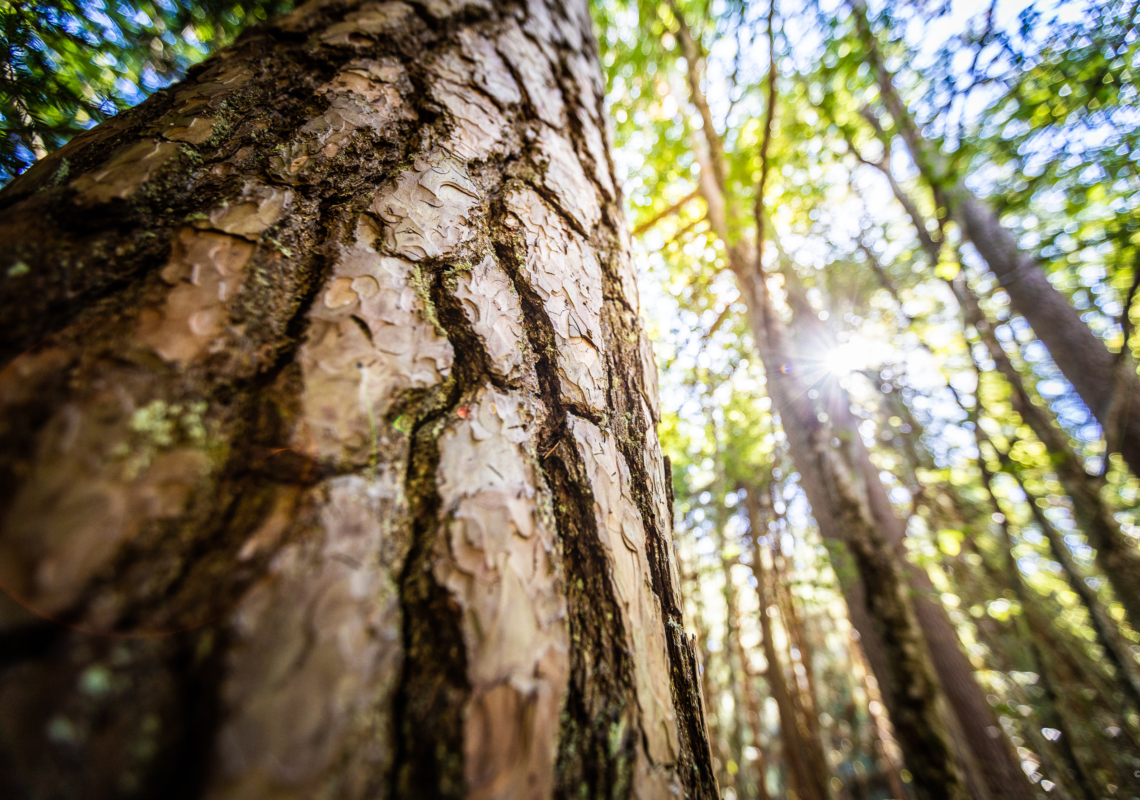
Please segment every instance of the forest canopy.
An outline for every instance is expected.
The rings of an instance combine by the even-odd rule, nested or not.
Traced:
[[[182,76],[187,69],[230,40],[245,27],[286,10],[293,3],[280,0],[228,0],[133,2],[104,2],[100,0],[5,0],[0,6],[0,42],[4,46],[0,75],[0,181],[6,181],[83,130],[131,106]]]
[[[930,2],[628,2],[597,0],[592,7],[604,67],[616,162],[641,275],[641,303],[660,367],[663,448],[672,465],[677,551],[688,625],[696,634],[716,774],[725,797],[880,798],[910,795],[941,768],[931,753],[946,747],[943,766],[976,795],[1078,798],[1140,798],[1140,434],[1135,297],[1140,280],[1139,3],[1101,0]],[[160,90],[247,27],[286,9],[280,0],[1,2],[5,58],[0,79],[0,179],[9,180],[75,135]],[[918,673],[931,685],[924,703],[905,704],[904,678]],[[890,632],[905,628],[931,644],[912,648],[892,644]],[[925,720],[941,732],[927,743],[907,734]],[[852,607],[865,594],[869,613]]]

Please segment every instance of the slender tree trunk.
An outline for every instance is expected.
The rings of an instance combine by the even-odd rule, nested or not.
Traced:
[[[971,792],[978,797],[1026,797],[1031,789],[1012,748],[1005,739],[994,739],[990,734],[998,722],[975,677],[974,668],[962,650],[960,639],[926,571],[899,561],[909,587],[910,598],[931,655],[938,679],[950,706],[949,728]],[[813,375],[809,366],[787,355],[784,362],[797,366],[786,381],[788,392],[800,392],[788,403],[808,406],[808,411],[798,411],[805,420],[811,412],[806,381],[816,378],[814,386],[820,396],[817,407],[823,410],[835,437],[840,441],[864,492],[872,523],[895,553],[903,553],[906,523],[898,517],[859,433],[848,396],[834,380],[822,375]],[[809,305],[803,290],[793,277],[787,280],[796,329],[789,353],[823,352],[833,342]],[[832,530],[843,536],[842,513],[830,500],[828,528],[821,522],[821,531]],[[863,641],[873,667],[883,655],[875,639]],[[892,686],[888,683],[881,687],[888,708],[893,708]],[[802,386],[794,388],[797,373]]]
[[[724,765],[728,777],[722,776],[725,788],[732,787],[738,795],[743,761],[745,714],[740,679],[743,661],[739,659],[739,630],[737,624],[737,611],[736,588],[732,581],[731,572],[732,561],[725,557],[726,543],[723,528],[718,523],[715,536],[721,558],[720,569],[723,578],[722,599],[725,605],[723,653],[727,675],[726,687],[733,702],[733,712],[728,728],[728,759]]]
[[[999,524],[1005,556],[1005,569],[1007,582],[1013,589],[1022,609],[1015,621],[1020,639],[1024,642],[1031,656],[1031,669],[1039,676],[1038,684],[1043,690],[1044,723],[1061,732],[1055,746],[1064,769],[1073,775],[1080,796],[1086,800],[1095,800],[1099,795],[1095,782],[1074,749],[1074,735],[1065,716],[1061,711],[1058,687],[1052,668],[1032,630],[1044,625],[1045,621],[1031,617],[1033,608],[1013,552],[1014,545],[1008,518],[1003,515]],[[993,476],[980,452],[977,460],[988,496],[994,509],[1000,512],[1001,507],[993,486]]]
[[[872,691],[871,677],[868,673],[868,665],[862,649],[858,642],[851,641],[847,646],[856,680],[862,687],[869,701],[870,724],[877,754],[892,792],[891,797],[895,800],[907,800],[913,794],[905,789],[900,773],[900,767],[897,753],[901,750],[889,729],[889,721],[879,700],[881,696],[877,690]]]
[[[742,692],[752,745],[758,753],[752,767],[755,778],[755,796],[760,800],[770,800],[767,785],[767,777],[768,759],[765,750],[760,703],[758,699],[754,677],[748,669],[748,660],[740,636],[741,627],[739,611],[737,607],[737,637],[734,644],[741,668]]]
[[[328,3],[314,0],[208,60],[187,79],[43,160],[1,194],[0,264],[7,279],[0,319],[6,366],[0,376],[0,582],[19,603],[0,618],[1,795],[13,798],[144,796],[239,798],[471,797],[484,798],[717,796],[699,694],[695,654],[682,627],[651,350],[639,324],[635,276],[605,140],[601,77],[585,1]]]
[[[707,621],[708,617],[700,587],[700,571],[694,570],[691,580],[694,587],[692,595],[695,614],[694,625],[698,646],[698,659],[703,706],[706,710],[706,718],[712,754],[722,762],[726,760],[724,746],[725,738],[722,728],[718,703],[718,697],[712,678],[712,658],[708,645],[710,634]]]
[[[823,742],[819,718],[819,708],[810,648],[805,627],[790,589],[791,577],[786,567],[786,558],[782,555],[778,556],[773,548],[774,592],[778,607],[789,638],[789,659],[797,678],[797,704],[807,730],[813,741]],[[794,668],[797,662],[803,672],[802,678]],[[790,651],[794,646],[795,654]]]
[[[1140,713],[1140,678],[1137,674],[1137,664],[1115,621],[1111,619],[1095,590],[1088,584],[1063,539],[1062,535],[1049,521],[1038,504],[1038,498],[1026,486],[1020,474],[1011,469],[1011,473],[1024,494],[1034,520],[1049,543],[1050,551],[1061,566],[1070,588],[1079,598],[1089,616],[1090,625],[1124,692],[1129,698],[1134,710]],[[1126,712],[1121,715],[1127,719]]]
[[[940,205],[944,206],[1010,297],[1012,307],[1029,322],[1038,338],[1049,351],[1055,363],[1103,427],[1110,448],[1119,451],[1134,474],[1140,475],[1140,379],[1129,355],[1129,342],[1123,342],[1123,354],[1113,354],[1081,318],[1078,310],[1052,285],[1037,259],[1019,248],[1011,232],[1003,225],[994,209],[978,198],[949,171],[941,154],[925,140],[894,84],[894,78],[884,63],[868,19],[865,0],[851,0],[855,21],[877,79],[883,104],[921,173],[930,184]]]
[[[1137,550],[1123,539],[1123,534],[1100,494],[1105,478],[1088,475],[1060,430],[1051,421],[1046,413],[1033,403],[1018,372],[997,340],[977,301],[961,274],[949,283],[961,306],[964,326],[975,328],[1001,373],[1010,384],[1012,406],[1049,449],[1057,475],[1072,499],[1080,520],[1090,529],[1098,542],[1109,540],[1118,546],[1105,548],[1110,562],[1118,571],[1127,558],[1137,554]],[[1124,688],[1131,693],[1135,684],[1132,657],[1120,658],[1121,647],[1111,646],[1119,634],[1116,624],[1092,610],[1100,604],[1095,602],[1088,606],[1096,630],[1109,656],[1120,670]],[[871,252],[866,253],[884,287],[901,306],[899,295],[888,275]],[[912,214],[916,226],[925,232],[923,221],[914,206],[896,186],[898,197]],[[937,262],[940,247],[927,236],[921,238],[932,262]],[[918,424],[903,403],[900,408],[916,432]],[[1126,587],[1135,583],[1135,576],[1126,571],[1120,577]],[[1083,597],[1093,591],[1080,580],[1079,595]],[[1033,513],[1040,519],[1042,514],[1029,498]],[[970,507],[959,500],[955,505],[963,512]],[[970,410],[962,406],[962,411],[971,417]],[[1027,646],[1038,647],[1037,642],[1027,642]],[[1118,539],[1110,536],[1114,528]],[[1045,535],[1056,534],[1049,528]],[[916,456],[912,446],[909,451]]]
[[[765,781],[766,771],[759,726],[759,710],[755,695],[753,681],[747,669],[747,659],[741,640],[741,620],[737,600],[737,593],[734,586],[731,596],[732,602],[729,609],[732,616],[731,627],[727,629],[732,635],[726,642],[726,654],[730,659],[730,678],[734,701],[735,727],[734,758],[739,770],[734,778],[737,796],[747,798],[761,796],[767,798]],[[746,731],[758,755],[754,763],[745,757],[745,737]]]
[[[1000,372],[1010,385],[1012,391],[1011,404],[1050,453],[1058,479],[1071,499],[1078,519],[1096,554],[1098,564],[1111,581],[1132,623],[1140,619],[1140,549],[1125,536],[1103,496],[1105,477],[1089,475],[1071,447],[1064,432],[1057,426],[1046,411],[1035,404],[1025,387],[1023,379],[996,338],[993,327],[981,308],[962,271],[956,278],[948,282],[960,305],[965,326],[974,328]],[[893,179],[888,166],[880,166],[890,179],[895,195],[911,218],[929,262],[936,266],[940,258],[941,245],[928,234],[925,219],[912,200]],[[883,286],[899,301],[897,291],[875,256],[868,248],[863,248]],[[1127,406],[1118,406],[1125,414]]]
[[[982,430],[979,424],[979,414],[986,411],[979,397],[975,414],[964,407],[961,409],[973,420],[975,437],[979,448],[978,462],[995,508],[998,501],[989,485],[992,480],[980,451],[981,443],[987,442],[1003,464],[1003,469],[1011,475],[1025,496],[1031,514],[1050,546],[1050,550],[1060,565],[1070,588],[1079,599],[1089,616],[1090,626],[1114,671],[1121,688],[1136,711],[1140,712],[1140,678],[1136,661],[1131,654],[1116,622],[1112,620],[1097,594],[1085,581],[1083,574],[1065,544],[1061,535],[1047,518],[1037,502],[1038,498],[1026,486],[1019,470],[1014,467],[1008,452],[1003,452]],[[1014,409],[1018,407],[1017,399],[1019,383],[1014,388]],[[1127,720],[1128,716],[1126,712],[1121,715]],[[1020,582],[1020,573],[1015,575]]]
[[[818,739],[813,741],[801,725],[775,642],[773,628],[769,611],[774,605],[775,599],[770,593],[773,583],[771,573],[766,565],[760,539],[767,526],[759,490],[754,487],[747,487],[745,501],[749,519],[752,556],[752,570],[756,581],[759,600],[759,618],[767,667],[768,682],[779,712],[786,764],[792,788],[800,800],[826,800],[829,796],[827,763],[822,751],[822,744]]]

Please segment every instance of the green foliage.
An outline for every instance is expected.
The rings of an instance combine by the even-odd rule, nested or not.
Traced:
[[[116,3],[105,0],[0,0],[0,45],[3,49],[3,62],[0,66],[0,181],[8,181],[39,157],[61,146],[78,133],[134,104],[180,77],[191,66],[232,39],[247,26],[288,9],[292,0],[153,0],[125,0]]]

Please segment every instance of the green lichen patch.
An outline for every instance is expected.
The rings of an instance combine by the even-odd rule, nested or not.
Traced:
[[[154,400],[133,413],[128,423],[130,436],[113,450],[112,457],[125,460],[124,474],[127,479],[133,479],[149,466],[154,457],[160,452],[182,444],[201,449],[207,445],[208,431],[204,416],[208,409],[208,403],[203,400],[171,404],[161,400]]]

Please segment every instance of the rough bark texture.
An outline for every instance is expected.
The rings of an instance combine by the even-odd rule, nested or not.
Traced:
[[[5,797],[460,797],[483,798],[716,796],[693,651],[682,627],[652,353],[639,323],[635,276],[605,136],[601,78],[585,2],[311,2],[278,22],[255,29],[172,87],[46,158],[0,195],[0,337],[0,580],[10,596],[0,608],[0,793]]]

